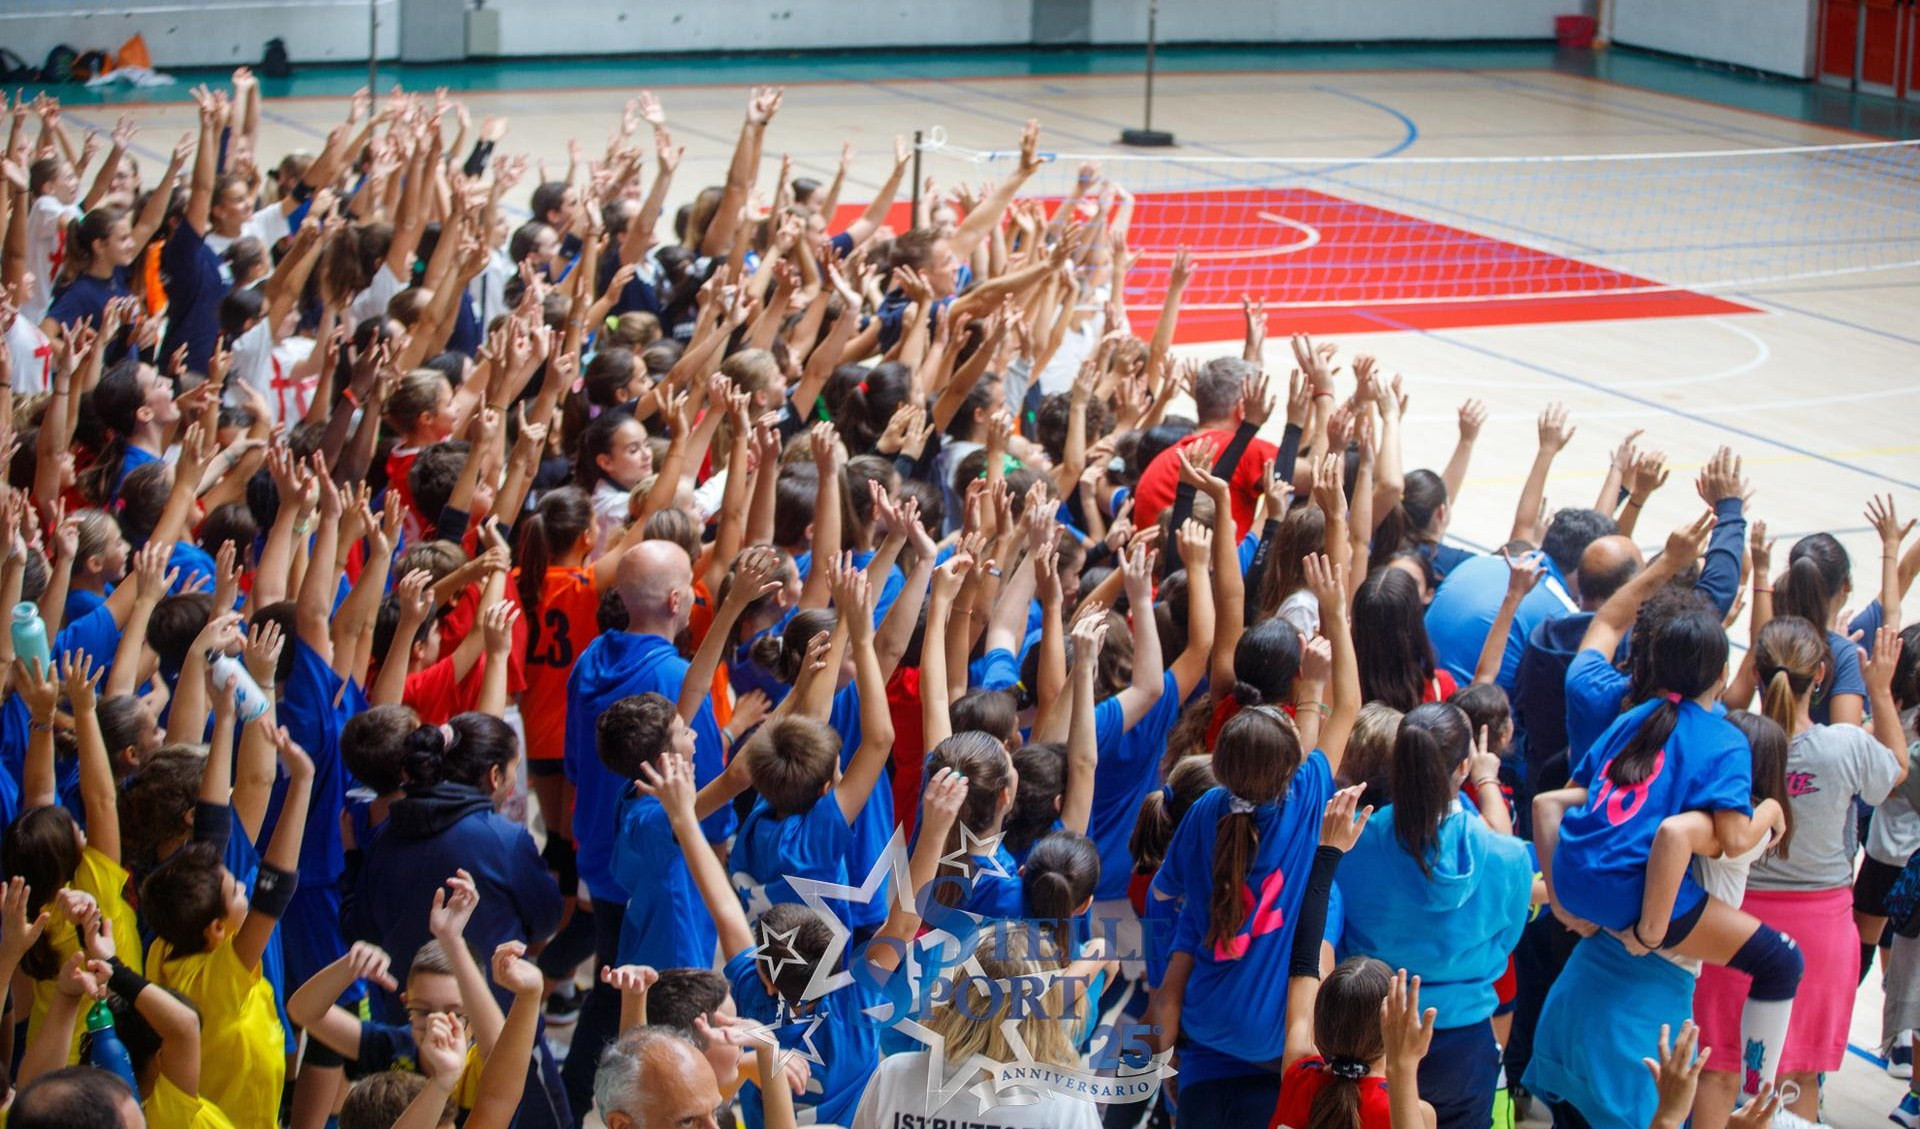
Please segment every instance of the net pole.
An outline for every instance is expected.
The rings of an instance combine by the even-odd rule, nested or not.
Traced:
[[[1170,147],[1176,143],[1171,132],[1153,129],[1152,116],[1157,44],[1157,14],[1158,0],[1149,0],[1144,91],[1144,128],[1123,130],[1120,140],[1122,144],[1143,147]]]
[[[368,24],[369,46],[368,71],[368,90],[370,95],[377,95],[378,84],[377,77],[377,37],[378,19],[377,10],[378,0],[368,0]]]
[[[913,222],[917,223],[920,212],[920,207],[923,188],[922,166],[924,135],[924,131],[917,128],[914,132],[914,144],[912,162],[912,174],[911,197]]]

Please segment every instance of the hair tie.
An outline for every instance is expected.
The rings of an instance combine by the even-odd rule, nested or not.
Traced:
[[[1257,809],[1257,805],[1229,792],[1229,814],[1253,814]]]
[[[451,749],[458,741],[457,731],[448,723],[444,723],[438,726],[438,731],[442,739],[444,748]]]
[[[869,385],[867,381],[863,380],[857,385],[856,390],[863,396],[867,395],[869,390]]]
[[[1324,1069],[1329,1073],[1346,1081],[1358,1082],[1368,1077],[1370,1070],[1368,1063],[1355,1058],[1345,1057],[1337,1057],[1329,1060],[1324,1064]]]
[[[1669,692],[1663,695],[1666,701],[1677,706],[1681,704],[1683,700],[1683,696],[1678,693]]]

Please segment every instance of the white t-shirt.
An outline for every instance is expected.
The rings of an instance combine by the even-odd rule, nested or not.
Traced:
[[[37,325],[45,318],[50,307],[55,281],[65,260],[68,224],[82,215],[78,206],[61,204],[53,195],[42,195],[34,200],[27,220],[27,268],[33,275],[28,301],[20,313]]]
[[[1772,845],[1776,836],[1771,830],[1760,843],[1739,856],[1712,858],[1696,856],[1692,868],[1692,875],[1708,895],[1736,908],[1742,904],[1751,867]],[[1701,974],[1702,963],[1699,959],[1684,957],[1672,952],[1662,952],[1663,956],[1697,976]]]
[[[1891,793],[1886,800],[1875,809],[1865,847],[1867,855],[1879,862],[1903,868],[1912,856],[1920,850],[1920,810],[1916,810],[1913,794],[1920,790],[1909,785],[1920,784],[1913,775],[1913,765],[1920,760],[1920,742],[1914,735],[1914,712],[1910,710],[1902,722],[1908,743],[1909,773],[1908,781]]]
[[[969,1129],[1101,1129],[1098,1105],[1080,1098],[1046,1092],[1038,1103],[1020,1106],[998,1106],[979,1113],[978,1101],[968,1086],[938,1105],[931,1103],[928,1084],[929,1056],[926,1052],[911,1052],[884,1057],[862,1097],[851,1129],[901,1129],[908,1126],[965,1126]]]
[[[291,235],[291,226],[280,202],[273,202],[257,210],[247,222],[247,233],[258,237],[269,251],[282,240]]]
[[[17,394],[28,395],[50,391],[50,368],[52,353],[50,341],[40,329],[37,321],[29,318],[23,310],[16,315],[5,335],[5,346],[9,350],[12,367],[12,388]]]
[[[406,282],[395,276],[388,265],[383,262],[374,275],[368,287],[359,294],[351,303],[349,312],[354,325],[369,318],[384,315],[391,299],[407,287]]]

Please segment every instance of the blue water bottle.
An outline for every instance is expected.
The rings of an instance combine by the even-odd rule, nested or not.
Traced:
[[[112,1072],[123,1079],[133,1093],[139,1093],[138,1082],[127,1050],[117,1035],[111,1010],[103,1000],[92,1004],[86,1019],[87,1045],[86,1059],[92,1066]]]
[[[51,671],[51,652],[46,626],[35,603],[21,602],[14,606],[11,628],[12,638],[16,657],[31,669],[38,663],[38,669],[44,674]]]

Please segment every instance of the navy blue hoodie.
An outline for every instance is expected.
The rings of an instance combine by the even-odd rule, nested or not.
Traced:
[[[499,944],[513,939],[533,945],[555,933],[563,908],[562,896],[526,829],[494,812],[489,794],[469,785],[445,782],[411,791],[392,805],[387,821],[368,846],[354,894],[345,911],[348,936],[378,944],[392,956],[396,970],[403,973],[416,951],[431,938],[427,917],[436,891],[459,869],[465,868],[474,878],[480,898],[464,937],[485,962]],[[511,1000],[502,994],[502,1007]]]

